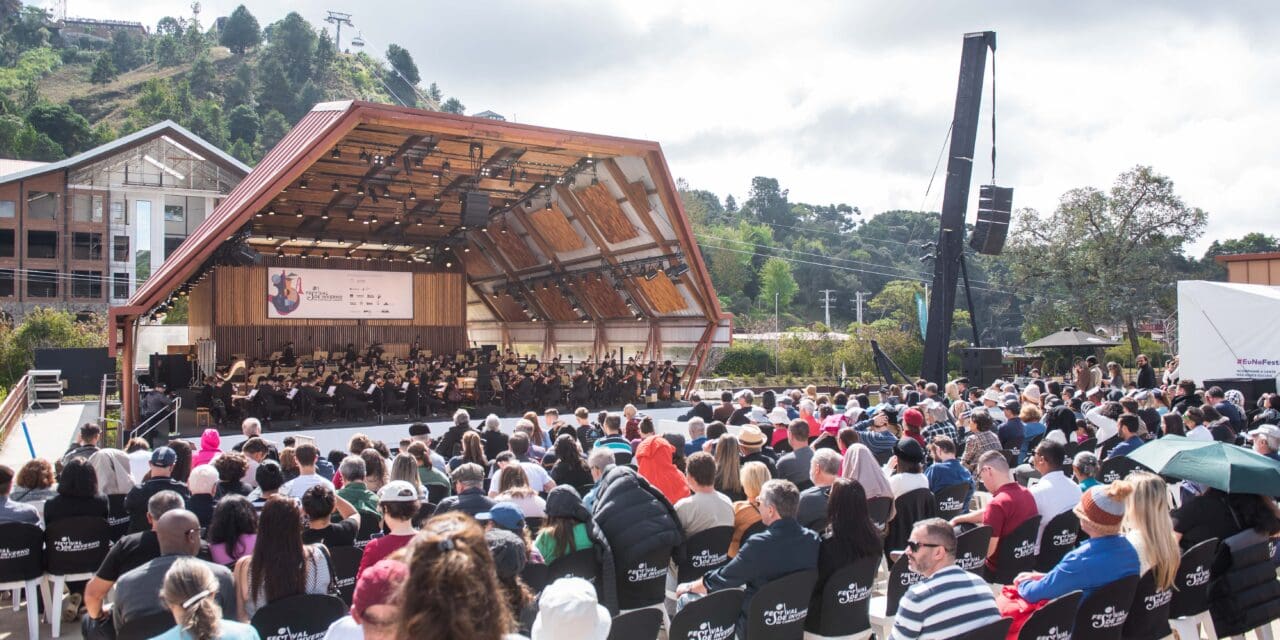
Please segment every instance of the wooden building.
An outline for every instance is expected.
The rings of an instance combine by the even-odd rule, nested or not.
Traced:
[[[1280,286],[1280,252],[1225,255],[1216,256],[1214,260],[1225,266],[1228,272],[1227,281],[1232,283]]]
[[[127,304],[112,308],[110,346],[123,351],[126,371],[132,371],[137,326],[163,314],[179,297],[188,297],[191,339],[212,338],[222,364],[236,354],[261,359],[291,340],[302,355],[354,343],[360,349],[379,341],[394,353],[414,341],[437,354],[490,344],[541,357],[594,357],[619,353],[682,363],[691,383],[713,344],[729,344],[733,317],[721,310],[659,144],[359,101],[318,104],[257,166]],[[332,290],[335,277],[356,281],[393,278],[402,284],[395,295],[379,288],[377,305],[399,306],[398,315],[376,316],[353,306],[345,317],[292,315],[301,305],[356,304],[311,284],[322,278]],[[124,376],[125,423],[136,420],[134,379]]]

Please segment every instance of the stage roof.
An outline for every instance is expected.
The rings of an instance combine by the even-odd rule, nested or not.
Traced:
[[[356,101],[317,104],[270,152],[123,307],[112,308],[113,326],[150,313],[213,263],[214,254],[226,243],[247,245],[259,253],[314,258],[318,268],[323,257],[434,263],[437,268],[464,270],[471,288],[468,321],[509,323],[685,320],[716,326],[731,320],[720,308],[659,144],[655,143]],[[462,214],[467,194],[483,194],[465,222]]]

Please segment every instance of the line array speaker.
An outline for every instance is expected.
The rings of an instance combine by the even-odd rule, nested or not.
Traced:
[[[981,254],[997,255],[1002,252],[1008,233],[1011,215],[1013,189],[991,185],[981,185],[979,189],[978,218],[970,239],[970,247]]]
[[[465,194],[462,215],[462,226],[469,228],[476,228],[486,226],[490,210],[490,195],[486,192],[470,191]]]

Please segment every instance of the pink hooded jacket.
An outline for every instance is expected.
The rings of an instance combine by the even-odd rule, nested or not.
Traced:
[[[192,457],[192,466],[193,468],[210,462],[221,453],[220,446],[220,435],[216,429],[207,429],[202,433],[199,450],[194,453]]]

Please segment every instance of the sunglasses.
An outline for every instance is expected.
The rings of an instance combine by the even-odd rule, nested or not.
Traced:
[[[927,547],[937,547],[939,548],[943,546],[938,544],[918,542],[909,540],[906,543],[908,549],[912,552],[918,552],[920,548]]]

